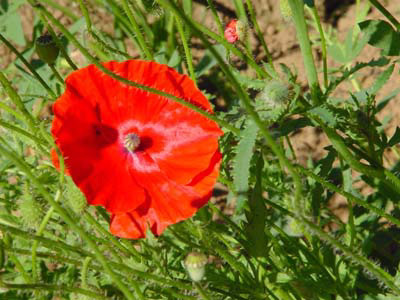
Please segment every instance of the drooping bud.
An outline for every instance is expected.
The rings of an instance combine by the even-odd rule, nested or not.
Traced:
[[[54,64],[59,54],[59,49],[56,43],[50,34],[45,34],[36,39],[35,43],[36,51],[40,59],[44,61],[45,63],[50,64]]]
[[[65,196],[67,200],[69,205],[75,213],[79,214],[83,212],[87,205],[87,201],[86,201],[85,197],[78,187],[75,184],[70,177],[65,177],[66,181],[66,183]]]
[[[190,252],[186,257],[184,261],[184,264],[187,271],[191,279],[196,282],[200,281],[204,276],[205,272],[205,267],[208,261],[206,255],[202,253],[193,251],[195,252]]]
[[[239,20],[234,19],[229,22],[226,27],[224,33],[224,35],[226,39],[229,43],[234,43],[239,40],[240,41],[244,40],[247,33],[247,25],[241,21]]]

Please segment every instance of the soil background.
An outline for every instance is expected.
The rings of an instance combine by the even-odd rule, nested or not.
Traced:
[[[275,63],[284,63],[292,69],[297,69],[300,82],[306,85],[305,71],[299,46],[297,42],[295,28],[292,23],[284,20],[280,11],[279,0],[252,0],[257,17],[258,22]],[[342,42],[349,31],[355,26],[356,14],[356,6],[352,0],[314,0],[323,21],[323,26],[326,31],[333,30],[338,36]],[[329,143],[323,133],[316,128],[303,128],[290,136],[299,162],[305,164],[308,159],[318,160],[324,156],[324,149]],[[389,137],[394,133],[396,126],[400,126],[400,97],[398,94],[379,115],[380,120],[389,115],[392,117],[386,130]],[[218,30],[205,0],[194,0],[194,11],[193,16],[203,23],[215,32]],[[100,8],[90,5],[90,12],[94,25],[112,34],[112,17]],[[225,24],[236,17],[233,0],[214,0],[219,15]],[[21,17],[25,36],[28,41],[32,36],[32,26],[34,15],[31,7],[25,3],[19,10]],[[396,67],[391,78],[377,96],[377,102],[392,91],[399,87],[400,80],[399,67]],[[362,87],[367,87],[374,81],[380,70],[367,68],[363,70],[357,79]],[[254,55],[258,61],[266,60],[262,47],[250,25],[250,39]],[[379,57],[379,50],[367,45],[354,63],[359,62],[366,62]],[[334,197],[332,201],[332,209],[337,211],[341,219],[345,221],[347,217],[344,198]],[[4,68],[16,58],[4,45],[0,45],[0,69]],[[388,10],[397,17],[400,17],[400,7],[398,1],[381,1]],[[354,91],[353,87],[346,81],[339,86],[336,95],[345,98],[350,97],[349,92]],[[67,5],[79,15],[81,14],[76,1],[56,0],[59,4]],[[53,10],[55,17],[61,20],[66,25],[71,24],[70,20],[59,11]],[[386,154],[386,166],[390,166],[397,162],[396,156],[389,152]],[[368,19],[385,19],[377,10],[371,9],[368,14]],[[322,68],[321,59],[321,54],[315,46],[314,55],[318,68]],[[80,65],[84,63],[79,52],[73,51],[71,57]],[[195,60],[200,58],[203,50],[194,50]],[[329,59],[328,66],[333,67],[340,65]],[[137,54],[134,49],[129,49],[133,57]],[[311,31],[311,37],[315,36],[316,32]],[[361,1],[363,5],[367,1]]]

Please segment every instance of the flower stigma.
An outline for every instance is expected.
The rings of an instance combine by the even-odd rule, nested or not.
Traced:
[[[138,147],[140,144],[140,138],[137,134],[133,133],[128,133],[124,138],[124,146],[128,151],[133,153]]]

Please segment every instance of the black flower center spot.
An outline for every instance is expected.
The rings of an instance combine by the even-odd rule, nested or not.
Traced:
[[[137,134],[133,133],[128,133],[130,134],[125,135],[124,140],[124,146],[128,151],[133,152],[139,147],[141,140],[140,142],[140,138]]]

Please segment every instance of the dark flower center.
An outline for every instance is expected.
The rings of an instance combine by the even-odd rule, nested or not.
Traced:
[[[138,135],[134,133],[128,133],[124,138],[124,146],[128,151],[133,152],[139,147],[141,141]]]

